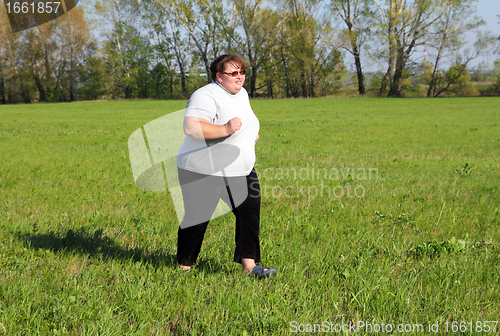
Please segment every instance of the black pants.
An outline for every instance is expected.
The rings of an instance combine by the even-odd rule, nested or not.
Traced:
[[[229,177],[207,176],[178,168],[178,174],[183,196],[185,215],[178,231],[178,239],[177,260],[180,265],[190,266],[195,263],[200,251],[205,232],[211,217],[221,198],[230,207],[236,218],[234,262],[241,263],[241,258],[250,258],[260,263],[259,225],[261,197],[259,180],[253,168],[248,176],[236,177]]]

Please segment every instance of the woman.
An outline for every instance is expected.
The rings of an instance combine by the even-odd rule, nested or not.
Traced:
[[[244,272],[261,278],[273,275],[277,270],[256,265],[260,260],[259,230],[260,202],[260,188],[258,178],[254,169],[255,159],[255,145],[259,137],[259,122],[251,108],[246,90],[243,87],[247,65],[242,57],[236,54],[225,54],[213,61],[210,67],[213,82],[199,89],[191,96],[186,109],[184,124],[185,139],[179,150],[177,163],[185,210],[185,215],[178,232],[178,243],[177,258],[180,269],[189,270],[196,261],[208,223],[221,197],[231,209],[236,217],[236,224],[234,261],[241,264]]]

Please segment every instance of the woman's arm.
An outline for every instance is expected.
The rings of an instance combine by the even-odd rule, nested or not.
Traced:
[[[192,138],[197,139],[211,140],[226,137],[231,135],[241,128],[242,123],[240,118],[236,117],[230,120],[224,125],[214,125],[207,121],[207,120],[195,117],[184,117],[184,133]]]

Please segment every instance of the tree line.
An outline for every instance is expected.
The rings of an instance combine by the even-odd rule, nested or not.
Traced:
[[[0,11],[0,103],[73,101],[78,100],[150,98],[163,99],[187,98],[194,90],[211,81],[209,63],[223,52],[236,52],[244,56],[249,65],[245,85],[251,97],[315,97],[335,94],[340,88],[347,73],[346,60],[352,60],[353,81],[360,95],[366,94],[368,87],[379,96],[402,97],[412,69],[420,68],[428,97],[438,96],[467,80],[470,61],[493,51],[499,38],[480,30],[486,23],[475,14],[475,0],[193,0],[102,0],[85,9],[80,5],[52,22],[18,33],[12,33],[4,7]],[[364,69],[367,63],[376,63],[384,71],[368,79]]]

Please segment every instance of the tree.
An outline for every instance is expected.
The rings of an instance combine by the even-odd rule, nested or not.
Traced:
[[[474,44],[473,48],[467,48],[462,53],[457,55],[455,63],[452,66],[446,73],[445,78],[446,80],[444,86],[438,90],[434,95],[435,98],[447,90],[453,85],[463,83],[464,79],[468,77],[470,82],[470,76],[468,73],[467,67],[470,61],[476,58],[490,50],[495,38],[491,33],[487,33],[479,32],[477,39]]]
[[[153,71],[156,76],[156,81],[157,91],[159,88],[159,84],[161,80],[159,76],[165,71],[168,76],[168,85],[170,96],[172,99],[174,90],[174,81],[175,71],[172,65],[173,55],[166,47],[164,43],[160,42],[155,45],[156,50],[162,55],[163,61],[156,64]],[[185,74],[184,61],[182,60],[181,85],[181,89],[184,96],[187,91]]]
[[[275,10],[264,8],[264,0],[231,0],[230,4],[232,21],[230,22],[228,27],[225,27],[225,31],[229,38],[231,43],[236,43],[236,49],[248,60],[250,68],[249,81],[249,93],[250,97],[256,97],[256,90],[257,76],[263,63],[268,59],[264,56],[268,53],[269,44],[274,43],[274,30],[278,28],[281,23],[271,19],[276,19]],[[270,27],[268,24],[270,20],[275,21],[274,27]],[[266,86],[271,83],[265,83]]]
[[[55,20],[36,27],[23,31],[21,41],[27,63],[38,92],[38,98],[39,102],[50,101],[72,101],[76,99],[76,77],[82,73],[82,64],[84,60],[95,48],[95,43],[92,39],[90,30],[85,20],[83,10],[74,7],[71,11]]]
[[[110,77],[113,89],[113,95],[119,95],[121,91],[126,99],[132,98],[134,88],[138,88],[142,97],[147,96],[147,94],[144,90],[143,86],[148,84],[144,82],[144,72],[149,68],[149,55],[150,49],[149,42],[146,38],[142,37],[137,29],[124,22],[117,22],[114,29],[109,36],[109,39],[105,41],[104,51],[106,55],[106,65],[108,73]]]
[[[54,69],[54,75],[57,80],[57,86],[61,91],[61,98],[65,96],[64,92],[67,92],[69,101],[75,101],[77,92],[76,83],[76,78],[85,72],[83,65],[86,59],[92,55],[96,49],[96,42],[93,38],[88,24],[84,17],[84,10],[76,7],[63,16],[57,21],[58,25],[56,33],[56,41],[59,47],[59,57],[52,57],[52,69]],[[67,86],[62,82],[67,78]]]
[[[163,62],[157,62],[153,68],[150,72],[152,86],[154,93],[154,97],[158,99],[172,98],[173,90],[172,76],[169,70],[165,66]],[[170,93],[167,97],[164,92],[166,92],[168,87]]]
[[[0,48],[0,101],[3,105],[7,103],[6,92],[6,86],[5,84],[7,67],[6,64],[7,64],[6,59],[3,48]]]
[[[7,103],[6,79],[8,75],[8,70],[9,68],[8,64],[8,60],[7,49],[5,43],[0,42],[0,100],[3,105]],[[0,30],[5,29],[3,20],[0,17]],[[1,16],[5,13],[0,13]]]
[[[319,17],[321,2],[314,0],[287,0],[282,3],[280,16],[282,17],[283,23],[277,33],[279,46],[276,51],[276,57],[280,62],[280,73],[284,77],[281,81],[285,84],[286,97],[315,97],[321,90],[320,85],[327,78],[332,78],[329,73],[334,73],[338,70],[337,66],[343,62],[338,51],[325,43],[328,27],[327,22]]]
[[[49,22],[31,29],[24,30],[22,33],[23,48],[29,63],[29,69],[30,69],[38,91],[38,99],[41,103],[47,101],[47,86],[51,79],[51,72],[49,60],[54,56],[55,50],[58,47],[54,37],[56,26],[56,21],[49,21]]]
[[[136,14],[141,10],[137,0],[104,0],[101,2],[97,2],[95,6],[96,11],[104,20],[106,24],[101,27],[106,37],[103,50],[106,58],[106,65],[110,81],[112,98],[123,93],[126,99],[131,98],[136,80],[132,73],[137,70],[134,66],[139,57],[145,57],[136,53],[145,50],[143,45],[147,41],[141,35],[139,30],[140,26],[137,21],[141,16]]]
[[[456,94],[460,96],[468,96],[468,90],[470,86],[470,81],[471,77],[466,67],[464,68],[460,62],[455,62],[445,74],[446,86],[447,90],[451,84],[454,84],[454,89]],[[441,90],[439,91],[443,92],[446,90]]]
[[[87,100],[95,100],[100,98],[106,95],[107,76],[106,73],[105,56],[95,55],[90,55],[84,60],[82,65],[85,70],[80,75],[81,84],[80,93],[80,98]]]
[[[435,48],[437,52],[427,94],[428,97],[435,96],[437,91],[439,91],[436,78],[439,70],[440,62],[447,56],[457,57],[459,50],[467,44],[466,33],[474,31],[486,23],[474,14],[475,10],[473,6],[477,0],[454,0],[449,9],[435,24],[433,35],[428,44],[431,48]],[[477,49],[477,54],[469,56],[464,59],[466,63],[477,57],[487,50],[483,50]],[[454,67],[461,68],[457,62]],[[446,76],[450,79],[455,77]],[[465,64],[464,70],[467,64]]]
[[[7,69],[9,65],[13,69],[16,76],[24,103],[31,103],[31,100],[29,90],[23,78],[20,67],[25,58],[22,57],[20,35],[12,33],[9,22],[7,20],[7,15],[3,6],[0,6],[0,48],[3,61],[2,74],[2,79],[5,80],[9,79],[9,91],[8,95],[12,95],[13,90],[11,76],[7,77],[8,70]]]
[[[373,13],[370,7],[372,1],[368,0],[331,0],[333,12],[337,14],[345,24],[347,28],[339,30],[339,40],[333,44],[349,52],[354,57],[356,69],[359,95],[363,95],[366,92],[361,59],[361,50],[366,40],[370,33],[370,26],[372,25]]]
[[[182,93],[184,97],[188,96],[186,79],[188,56],[192,46],[190,35],[183,34],[182,26],[173,13],[174,6],[167,1],[161,0],[152,0],[143,2],[147,13],[145,19],[159,41],[155,48],[159,52],[163,59],[165,67],[170,75],[170,92],[173,93],[173,85],[174,71],[170,63],[173,59],[177,64],[180,76]]]
[[[225,41],[225,34],[222,28],[227,26],[227,16],[224,10],[222,0],[171,0],[172,9],[178,21],[185,29],[190,36],[206,74],[208,83],[212,82],[210,74],[210,65],[212,60],[219,56],[219,54]]]
[[[268,37],[259,48],[260,59],[259,61],[261,72],[264,77],[259,83],[256,78],[256,83],[260,84],[259,88],[256,86],[256,91],[261,88],[265,88],[267,98],[273,98],[278,95],[279,90],[282,86],[280,85],[275,88],[277,82],[282,82],[282,74],[284,70],[282,66],[280,55],[282,47],[281,43],[284,21],[285,18],[274,10],[269,9],[265,9],[263,15],[267,19],[261,21],[260,29],[270,33]]]
[[[428,36],[428,29],[449,9],[452,0],[386,0],[386,4],[385,9],[377,0],[373,0],[379,8],[382,16],[383,22],[381,33],[384,38],[387,45],[385,55],[388,65],[387,71],[382,81],[380,94],[384,94],[387,83],[390,81],[390,88],[388,96],[393,97],[399,97],[401,94],[401,87],[404,76],[404,71],[409,61],[417,46],[424,44],[425,40]]]
[[[496,78],[496,82],[495,85],[496,91],[500,93],[500,60],[499,62],[498,60],[494,62],[494,73]]]

